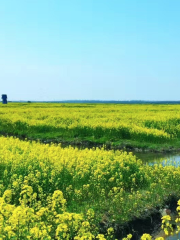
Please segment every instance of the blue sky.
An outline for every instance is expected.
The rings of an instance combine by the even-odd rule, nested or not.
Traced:
[[[7,0],[0,2],[0,93],[7,93],[9,100],[65,100],[69,99],[104,100],[180,100],[180,17],[179,13],[180,5],[180,0],[70,0]]]

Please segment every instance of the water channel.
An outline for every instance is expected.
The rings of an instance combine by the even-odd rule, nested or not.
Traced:
[[[141,152],[135,153],[134,151],[134,155],[136,155],[138,159],[140,159],[145,163],[147,163],[151,165],[158,164],[162,164],[164,166],[169,165],[178,166],[176,167],[180,166],[180,152],[168,153],[163,153],[145,152]]]
[[[178,166],[176,167],[180,166],[180,152],[168,153],[152,153],[142,152],[134,153],[134,155],[136,155],[138,159],[140,159],[145,163],[152,165],[157,164],[161,164],[164,166],[169,165]],[[159,229],[155,234],[154,238],[160,237],[164,237],[164,239],[169,240],[175,240],[180,239],[180,233],[178,234],[176,234],[176,230],[174,230],[174,235],[170,236],[167,236],[165,235],[163,230]]]

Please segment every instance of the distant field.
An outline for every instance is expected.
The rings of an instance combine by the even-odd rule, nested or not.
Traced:
[[[104,104],[63,104],[41,103],[33,103],[29,104],[23,103],[11,103],[7,105],[1,105],[0,110],[0,132],[20,136],[36,139],[57,139],[60,141],[86,141],[97,142],[107,144],[121,144],[125,143],[137,145],[164,144],[173,145],[180,141],[180,105],[126,105]]]

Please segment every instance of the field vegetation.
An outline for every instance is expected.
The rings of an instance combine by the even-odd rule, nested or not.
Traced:
[[[98,143],[125,146],[131,146],[145,148],[159,148],[178,147],[180,142],[180,105],[142,105],[98,104],[67,104],[23,103],[11,103],[7,105],[3,105],[0,109],[0,132],[17,136],[27,137],[33,139],[49,140],[65,141],[68,143],[73,141],[78,142],[89,141],[92,143]]]
[[[85,149],[81,150],[70,147],[62,149],[60,145],[52,144],[42,144],[35,142],[23,141],[12,138],[0,137],[0,239],[75,239],[79,240],[88,239],[119,239],[116,235],[117,226],[121,226],[134,218],[148,213],[153,207],[162,206],[165,199],[167,199],[172,195],[179,196],[180,190],[180,168],[172,166],[153,165],[153,166],[145,165],[130,153],[119,151],[107,151],[103,149]]]
[[[70,146],[62,148],[60,142],[86,142],[119,145],[123,146],[127,145],[132,146],[158,148],[178,147],[180,140],[180,105],[123,105],[101,104],[62,104],[28,103],[11,103],[7,105],[1,105],[0,112],[0,133],[10,135],[14,137],[0,136],[0,239],[10,240],[33,239],[56,239],[79,240],[90,239],[110,240],[121,239],[123,235],[123,229],[129,221],[137,218],[147,217],[155,209],[163,207],[164,203],[173,196],[180,197],[180,169],[176,164],[160,165],[148,165],[139,160],[132,154],[124,151],[114,150],[107,151],[105,147],[101,148],[82,149],[74,148]],[[167,234],[171,229],[170,221],[167,216],[163,221],[163,227]],[[130,240],[133,230],[129,229],[129,235],[123,240]],[[143,235],[142,240],[151,239],[151,235]],[[41,144],[39,140],[45,140],[51,144]],[[25,141],[20,140],[17,136]]]

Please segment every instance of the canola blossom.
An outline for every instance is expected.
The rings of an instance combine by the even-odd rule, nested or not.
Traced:
[[[97,148],[80,150],[72,147],[62,148],[60,144],[41,144],[34,141],[23,141],[10,137],[0,137],[0,239],[74,239],[78,240],[89,239],[117,239],[115,226],[118,224],[122,225],[135,217],[139,217],[153,207],[161,206],[166,199],[173,194],[179,195],[180,189],[180,170],[178,167],[157,165],[151,166],[145,165],[131,153],[119,151],[109,151]],[[100,229],[100,222],[104,227]]]
[[[77,140],[85,140],[98,141],[103,143],[116,142],[123,140],[154,143],[167,143],[178,140],[180,137],[180,105],[146,105],[100,104],[75,104],[33,103],[29,104],[25,103],[10,103],[0,108],[0,132],[5,133],[33,138],[46,139]]]

